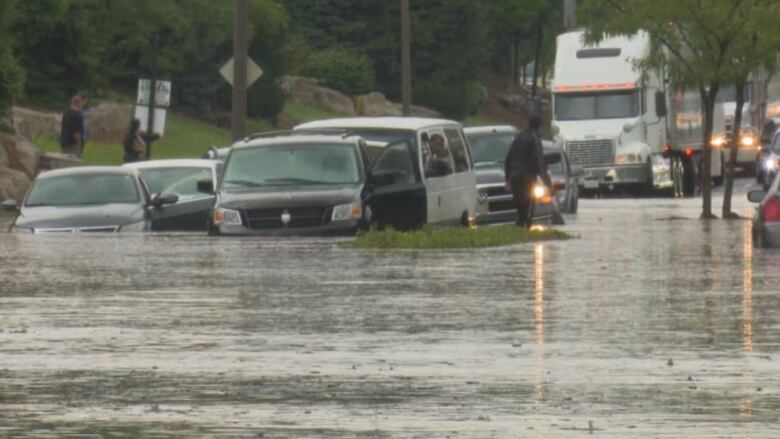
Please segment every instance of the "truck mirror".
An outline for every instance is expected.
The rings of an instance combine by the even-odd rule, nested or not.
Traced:
[[[658,118],[667,116],[667,110],[665,96],[664,92],[658,91],[660,92],[656,92],[655,99],[656,114]]]

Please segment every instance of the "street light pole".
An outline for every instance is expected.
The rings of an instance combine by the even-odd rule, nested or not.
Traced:
[[[247,42],[248,0],[235,0],[234,9],[234,58],[232,108],[232,136],[234,141],[243,138],[246,134],[245,119],[247,111],[247,52],[248,54]]]
[[[403,116],[411,116],[412,89],[411,52],[411,36],[410,9],[409,0],[401,0],[401,13],[402,59],[402,100]]]

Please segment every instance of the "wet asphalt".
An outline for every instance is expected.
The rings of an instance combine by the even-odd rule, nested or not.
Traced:
[[[581,199],[579,214],[565,218],[575,240],[479,250],[421,251],[360,251],[343,248],[339,239],[218,239],[194,235],[44,236],[0,234],[0,438],[597,438],[778,438],[780,429],[780,251],[753,248],[748,220],[700,222],[700,199]],[[745,195],[752,181],[743,178],[737,182],[736,212],[753,215]]]

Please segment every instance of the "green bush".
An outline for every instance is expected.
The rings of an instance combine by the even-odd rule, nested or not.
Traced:
[[[8,127],[4,127],[2,120],[8,109],[11,105],[12,99],[20,94],[22,90],[24,81],[24,73],[11,52],[9,48],[0,48],[0,130],[7,131]]]
[[[283,91],[277,83],[275,78],[269,77],[262,78],[249,89],[247,100],[248,98],[247,108],[249,116],[253,117],[271,119],[275,118],[284,108],[286,97]]]
[[[414,90],[415,96],[414,103],[439,111],[446,117],[458,120],[463,120],[469,116],[475,115],[478,109],[480,98],[480,91],[479,84],[473,81],[455,82],[455,83],[438,80],[434,78],[416,82]]]
[[[351,50],[342,48],[332,48],[315,53],[309,57],[304,68],[305,75],[319,80],[322,85],[345,93],[354,95],[367,93],[374,90],[376,78],[373,64],[367,56]]]

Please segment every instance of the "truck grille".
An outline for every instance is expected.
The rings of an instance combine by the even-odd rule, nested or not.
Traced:
[[[246,211],[244,215],[247,225],[251,228],[255,229],[294,228],[316,227],[327,224],[330,220],[330,209],[326,207],[298,207],[292,208],[255,209]],[[282,222],[282,217],[285,212],[289,213],[290,217],[290,222],[286,225]]]
[[[571,164],[585,166],[611,165],[615,163],[615,154],[613,142],[607,139],[598,139],[596,140],[574,141],[567,142],[567,150]]]

